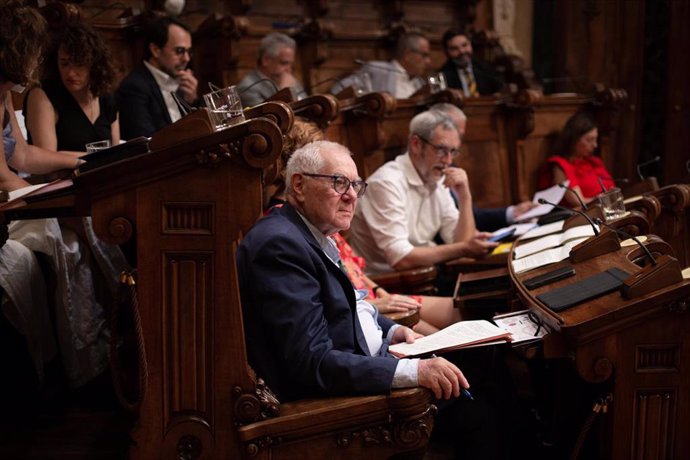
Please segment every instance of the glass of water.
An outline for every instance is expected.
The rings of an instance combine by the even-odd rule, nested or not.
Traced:
[[[437,73],[434,73],[428,76],[427,79],[432,95],[443,90],[447,89],[447,85],[445,75],[441,72]]]
[[[97,141],[86,144],[85,145],[86,151],[87,153],[91,153],[109,148],[111,145],[110,140],[100,140],[102,141]]]
[[[624,198],[620,188],[614,187],[598,196],[601,205],[605,220],[609,222],[621,217],[625,214],[625,209]]]
[[[205,106],[210,110],[211,119],[215,126],[216,131],[224,129],[245,120],[242,105],[236,86],[229,86],[204,95]]]

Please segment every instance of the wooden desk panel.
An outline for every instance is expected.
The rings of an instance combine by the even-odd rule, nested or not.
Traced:
[[[654,458],[683,459],[690,457],[690,446],[684,433],[690,423],[690,351],[690,314],[687,307],[690,302],[690,281],[686,280],[658,290],[642,297],[626,300],[616,291],[557,313],[550,310],[535,297],[540,294],[577,281],[615,266],[631,273],[641,269],[629,260],[639,248],[632,246],[576,264],[564,261],[517,275],[510,267],[511,276],[520,299],[547,324],[551,331],[544,339],[544,354],[546,358],[570,357],[578,373],[586,382],[610,384],[613,399],[606,422],[606,438],[602,439],[606,458],[621,459]],[[563,266],[572,265],[577,272],[575,276],[529,291],[522,284],[524,280]],[[662,253],[672,253],[672,249],[666,243],[658,243],[650,250]]]

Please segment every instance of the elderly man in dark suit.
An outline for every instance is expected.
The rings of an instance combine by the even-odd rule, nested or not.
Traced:
[[[291,157],[286,169],[287,203],[259,221],[245,237],[237,254],[248,352],[252,366],[282,401],[318,395],[384,393],[396,388],[420,385],[431,389],[438,398],[457,397],[468,384],[460,370],[445,359],[396,359],[387,352],[388,344],[413,340],[419,336],[410,329],[393,323],[362,298],[338,264],[339,258],[336,244],[329,236],[349,227],[357,201],[366,188],[346,147],[327,141],[317,141],[297,150]]]
[[[190,29],[184,24],[172,18],[156,18],[147,28],[145,58],[144,62],[130,73],[122,82],[117,93],[120,110],[120,125],[123,139],[129,139],[141,136],[150,136],[162,128],[178,120],[185,112],[185,108],[180,108],[175,98],[182,99],[188,104],[194,104],[197,99],[197,88],[198,82],[191,70],[187,68],[191,58],[192,42]]]

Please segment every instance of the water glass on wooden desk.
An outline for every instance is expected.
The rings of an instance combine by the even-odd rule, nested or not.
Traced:
[[[245,120],[242,106],[238,91],[235,86],[230,86],[204,95],[205,106],[209,109],[212,122],[214,123],[216,131],[218,131]]]
[[[100,140],[102,141],[97,141],[86,144],[85,145],[86,151],[87,153],[91,153],[109,148],[110,148],[111,145],[110,140]]]
[[[598,196],[606,222],[609,222],[623,216],[625,213],[625,207],[623,195],[620,188],[614,187],[602,193]]]

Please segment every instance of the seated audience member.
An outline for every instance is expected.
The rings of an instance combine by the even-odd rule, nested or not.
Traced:
[[[173,94],[190,106],[196,102],[198,81],[189,67],[192,51],[192,41],[191,32],[188,26],[173,18],[161,17],[153,20],[145,30],[146,45],[143,63],[132,71],[121,83],[117,93],[120,112],[120,122],[123,139],[130,139],[141,136],[149,137],[162,128],[178,120],[185,112],[185,107],[180,107]]]
[[[41,349],[48,339],[43,335],[52,333],[52,327],[45,331],[48,307],[39,303],[45,300],[45,285],[33,269],[19,264],[32,260],[25,249],[45,254],[55,275],[55,292],[54,329],[67,381],[72,388],[83,384],[107,368],[108,334],[103,310],[93,299],[93,285],[88,267],[88,257],[80,252],[80,246],[73,233],[63,234],[56,219],[35,219],[23,221],[14,221],[9,224],[9,241],[2,247],[3,257],[11,249],[10,257],[3,258],[0,266],[1,284],[10,301],[3,302],[3,312],[18,331],[24,335],[40,376],[40,367],[50,355],[49,350]],[[8,165],[21,172],[44,174],[75,167],[80,160],[76,153],[59,153],[28,144],[21,135],[13,110],[10,90],[18,85],[33,83],[32,77],[39,62],[47,33],[46,21],[35,8],[26,7],[19,1],[9,0],[0,7],[0,100],[4,104],[0,113],[3,141],[0,150],[0,190],[14,190],[29,185],[9,169]],[[31,296],[25,298],[19,297],[17,288],[30,283]]]
[[[593,155],[597,147],[598,132],[596,124],[585,112],[579,112],[571,117],[566,123],[557,140],[555,147],[556,154],[548,158],[546,167],[542,172],[540,180],[540,190],[568,179],[570,187],[576,191],[585,203],[593,201],[602,191],[602,185],[607,189],[615,185],[609,172],[600,157]],[[579,207],[580,203],[572,193],[565,193],[564,200],[570,207]]]
[[[18,85],[27,85],[34,82],[34,74],[42,55],[47,34],[45,21],[36,10],[24,6],[18,1],[11,1],[3,5],[0,17],[2,27],[0,33],[0,99],[2,106],[0,113],[3,140],[0,158],[0,190],[11,191],[29,185],[9,169],[34,174],[46,174],[63,169],[74,169],[80,161],[77,153],[61,154],[38,147],[27,144],[22,135],[16,119],[10,91]]]
[[[511,205],[507,207],[487,208],[483,208],[473,207],[474,216],[477,229],[481,231],[494,231],[516,222],[523,213],[538,205],[530,201],[526,201],[515,205]],[[467,117],[461,109],[454,105],[449,103],[437,103],[430,107],[430,110],[438,111],[446,115],[452,119],[456,126],[460,135],[463,140],[466,130]]]
[[[56,41],[47,59],[41,86],[30,90],[25,99],[24,115],[30,143],[51,150],[85,151],[85,144],[108,139],[114,146],[120,142],[118,114],[114,96],[111,92],[115,77],[115,70],[111,60],[110,52],[104,40],[89,26],[82,23],[70,24]]]
[[[451,29],[444,33],[442,39],[446,61],[440,70],[444,74],[448,88],[460,89],[466,97],[475,97],[481,95],[489,95],[500,91],[504,85],[503,81],[484,63],[473,60],[473,48],[468,35],[463,31]]]
[[[490,234],[477,231],[472,211],[472,199],[466,172],[460,168],[452,166],[453,158],[457,156],[461,143],[457,128],[450,118],[438,111],[426,111],[415,116],[411,121],[407,152],[379,168],[368,179],[368,194],[357,209],[353,219],[350,240],[355,250],[367,260],[370,273],[374,274],[431,265],[462,257],[483,257],[492,251],[496,244],[486,241]],[[433,242],[438,233],[445,244],[437,245]],[[457,207],[448,189],[452,189],[458,200]]]
[[[248,107],[260,104],[284,88],[293,88],[297,98],[301,98],[305,93],[301,83],[294,77],[293,68],[296,51],[296,42],[284,33],[275,32],[268,35],[261,40],[257,54],[257,68],[244,76],[237,86],[243,106]]]
[[[386,91],[398,99],[407,98],[411,96],[421,88],[425,83],[424,77],[431,67],[430,42],[424,35],[417,33],[410,33],[400,37],[397,44],[395,58],[391,61],[370,61],[364,64],[356,74],[345,78],[334,85],[330,92],[336,93],[349,86],[353,86],[364,73],[369,75],[373,91],[378,92]]]
[[[297,150],[290,158],[286,172],[287,204],[273,210],[250,230],[239,247],[237,260],[248,356],[252,367],[281,401],[329,395],[387,394],[391,389],[418,386],[429,388],[438,399],[459,398],[461,389],[470,386],[460,369],[443,358],[419,359],[396,359],[387,352],[388,344],[414,340],[419,336],[407,327],[397,325],[378,313],[354,288],[339,266],[338,251],[330,236],[349,227],[359,196],[365,192],[366,184],[360,179],[350,153],[344,146],[327,141],[317,141]],[[490,458],[495,445],[485,440],[494,430],[486,426],[494,420],[479,410],[487,407],[484,400],[468,401],[456,399],[440,411],[458,415],[448,427],[455,431],[460,458]]]
[[[453,306],[452,297],[421,296],[408,296],[389,293],[364,274],[365,260],[361,257],[357,256],[345,239],[340,233],[335,233],[333,237],[339,251],[344,271],[356,289],[366,290],[368,294],[367,301],[377,307],[380,313],[391,313],[406,312],[412,310],[419,310],[420,320],[413,330],[425,335],[431,334],[460,320],[459,310]],[[297,117],[290,131],[285,137],[283,150],[280,160],[281,170],[274,184],[275,191],[269,202],[269,207],[285,204],[285,168],[291,154],[297,149],[312,141],[323,140],[322,132],[315,123]]]

